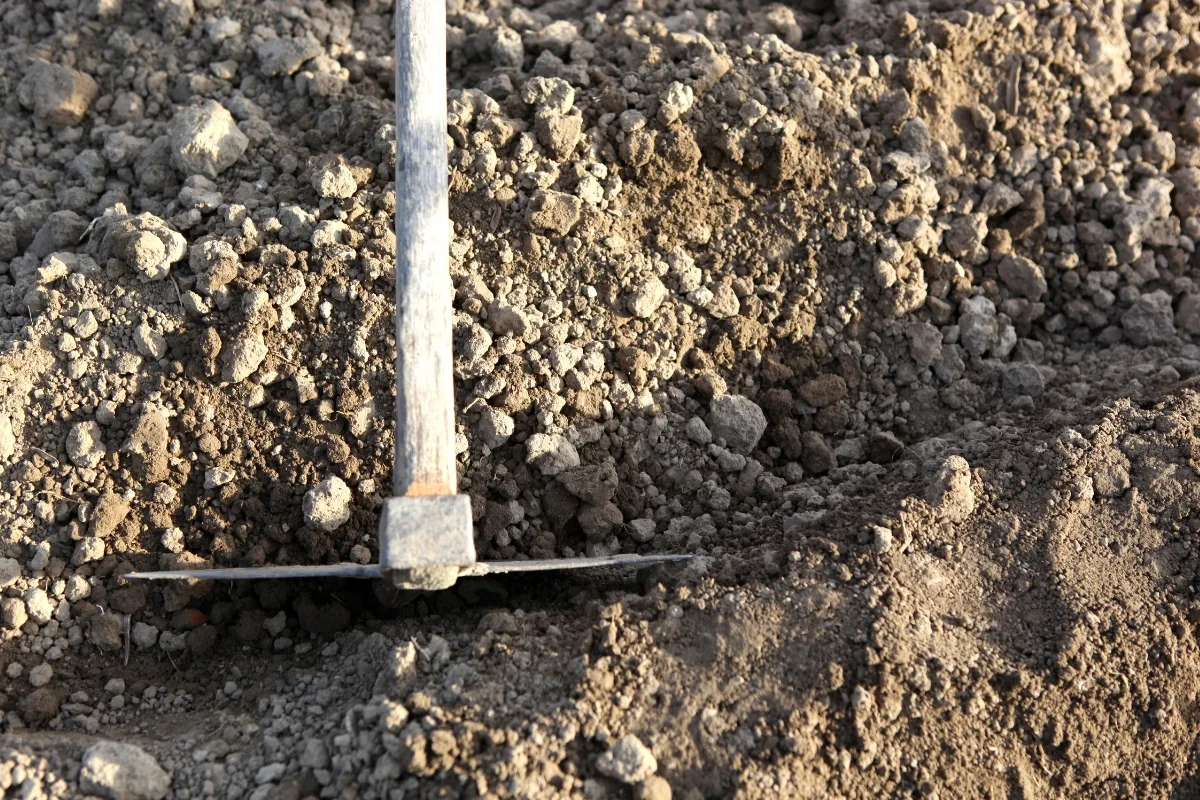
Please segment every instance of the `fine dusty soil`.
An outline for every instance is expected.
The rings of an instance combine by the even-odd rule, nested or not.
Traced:
[[[1200,557],[1200,255],[1200,8],[1191,0],[1012,2],[756,0],[448,0],[451,247],[460,490],[471,495],[481,559],[688,552],[691,562],[639,571],[463,580],[452,590],[420,595],[365,581],[140,583],[122,577],[133,569],[375,562],[379,508],[391,485],[396,160],[390,0],[0,0],[0,797],[357,798],[1200,798],[1200,604],[1195,593]]]

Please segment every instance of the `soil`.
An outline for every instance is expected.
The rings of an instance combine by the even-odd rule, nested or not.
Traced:
[[[448,95],[459,485],[471,498],[482,560],[687,552],[690,562],[643,570],[468,579],[440,593],[401,592],[374,581],[135,582],[130,570],[376,561],[378,512],[392,482],[395,151],[390,0],[0,0],[0,673],[0,796],[359,798],[1200,797],[1200,603],[1194,594],[1200,560],[1200,288],[1192,272],[1200,226],[1200,10],[1192,2],[944,2],[657,0],[448,0]],[[135,746],[124,766],[100,775],[101,743]]]

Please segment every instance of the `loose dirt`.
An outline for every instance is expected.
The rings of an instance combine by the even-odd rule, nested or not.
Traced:
[[[1200,562],[1200,287],[1191,273],[1200,227],[1200,12],[1192,2],[739,2],[680,0],[448,0],[451,214],[460,487],[472,496],[478,553],[486,560],[661,552],[694,554],[686,566],[625,573],[470,580],[430,595],[354,581],[144,584],[122,578],[128,570],[374,561],[379,508],[391,485],[395,159],[390,1],[0,0],[0,673],[0,796],[360,798],[1200,797],[1196,572]]]

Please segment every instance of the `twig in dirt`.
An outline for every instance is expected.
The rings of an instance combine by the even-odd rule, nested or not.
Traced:
[[[51,463],[55,466],[60,466],[59,460],[53,455],[41,448],[34,446],[29,448],[29,450],[41,456]]]
[[[1006,89],[1006,109],[1010,115],[1015,116],[1018,114],[1020,102],[1019,84],[1021,73],[1022,62],[1018,59],[1012,63],[1009,71]]]
[[[123,628],[124,652],[123,665],[127,666],[129,661],[131,640],[130,627],[130,615],[124,615],[122,624]]]

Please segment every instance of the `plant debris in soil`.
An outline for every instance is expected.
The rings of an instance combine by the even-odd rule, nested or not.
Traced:
[[[1200,12],[1189,0],[1027,2],[631,0],[447,0],[451,203],[458,481],[472,500],[477,551],[484,560],[688,552],[688,566],[583,576],[472,580],[426,595],[366,582],[130,583],[129,570],[371,562],[393,456],[395,128],[390,0],[0,0],[0,672],[0,796],[387,798],[1171,797],[1200,797],[1196,570],[1200,564],[1200,288],[1192,271],[1200,225]]]

